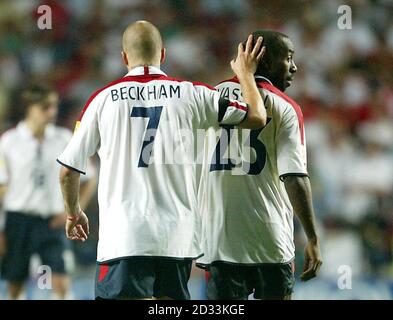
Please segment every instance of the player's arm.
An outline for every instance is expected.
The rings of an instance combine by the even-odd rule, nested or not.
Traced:
[[[71,240],[75,240],[86,241],[89,233],[89,228],[88,219],[85,213],[82,211],[79,199],[80,189],[80,173],[70,168],[63,166],[60,172],[60,181],[64,202],[65,211],[67,216],[66,226],[65,226],[67,238]]]
[[[281,117],[280,125],[277,130],[276,140],[277,160],[278,171],[280,178],[284,183],[289,199],[296,214],[307,236],[308,241],[305,250],[304,270],[301,276],[302,281],[306,281],[316,276],[322,263],[319,240],[315,225],[315,218],[312,200],[312,194],[310,182],[307,171],[307,167],[306,144],[304,135],[303,118],[301,112],[295,112],[295,106],[288,106],[281,112],[277,113],[276,118]]]
[[[319,238],[316,231],[314,211],[312,201],[312,193],[310,181],[308,176],[289,175],[284,178],[285,187],[291,203],[297,216],[299,219],[308,239],[308,242],[305,248],[305,260],[303,272],[301,276],[301,280],[306,281],[316,277],[322,264],[322,258],[320,248]]]
[[[75,132],[65,149],[57,160],[62,166],[60,173],[60,183],[63,196],[65,210],[67,215],[66,226],[66,235],[68,239],[75,240],[86,241],[89,231],[88,218],[81,208],[80,197],[80,173],[85,174],[88,168],[88,159],[97,152],[98,146],[100,142],[100,136],[98,128],[97,114],[97,110],[101,103],[100,95],[96,95],[94,99],[89,100],[80,119],[80,123],[78,128]]]
[[[239,44],[238,49],[238,53],[236,59],[231,61],[231,66],[236,75],[240,83],[244,101],[248,106],[247,114],[244,120],[239,125],[239,127],[251,129],[258,129],[263,127],[266,125],[267,117],[266,110],[260,93],[256,85],[254,76],[259,62],[265,51],[265,47],[261,48],[263,38],[259,36],[253,49],[252,44],[253,38],[251,34],[248,38],[245,49],[244,48],[242,43]]]

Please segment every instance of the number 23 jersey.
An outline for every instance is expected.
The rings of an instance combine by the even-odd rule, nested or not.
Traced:
[[[293,175],[307,176],[306,151],[303,118],[300,107],[290,98],[274,86],[267,78],[256,77],[257,84],[264,99],[268,118],[266,126],[262,129],[256,130],[239,129],[229,126],[210,128],[207,137],[205,159],[199,193],[199,205],[203,216],[204,254],[197,262],[201,265],[207,265],[220,261],[244,264],[273,263],[286,263],[294,259],[293,224],[293,210],[288,198],[283,181],[285,176]],[[222,97],[241,100],[240,86],[236,78],[221,82],[216,88],[220,91]]]

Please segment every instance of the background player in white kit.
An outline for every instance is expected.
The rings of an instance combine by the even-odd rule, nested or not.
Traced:
[[[253,33],[254,37],[263,36],[266,55],[259,65],[255,76],[266,106],[268,119],[265,128],[254,130],[244,130],[240,133],[234,131],[233,127],[215,128],[209,136],[207,158],[203,172],[201,187],[201,204],[204,215],[205,254],[197,263],[208,268],[210,272],[207,288],[208,299],[246,299],[253,292],[256,299],[290,299],[294,284],[293,265],[295,250],[293,238],[293,210],[297,214],[309,240],[305,250],[305,264],[301,279],[305,281],[315,277],[322,263],[317,233],[315,229],[311,191],[306,162],[306,147],[302,112],[299,106],[283,92],[290,84],[297,69],[293,59],[294,47],[288,37],[275,31],[258,31]],[[230,99],[240,99],[241,92],[237,77],[221,82],[217,87],[223,97]]]
[[[56,119],[58,107],[58,95],[53,89],[43,86],[34,85],[24,90],[21,95],[25,114],[24,119],[14,128],[4,133],[0,140],[0,178],[1,196],[5,213],[5,223],[4,230],[0,230],[0,257],[2,257],[1,275],[8,282],[8,294],[11,299],[16,299],[20,297],[29,274],[30,259],[33,253],[38,253],[43,265],[48,265],[53,273],[52,283],[55,297],[62,299],[66,297],[69,284],[64,258],[64,252],[66,248],[65,238],[62,231],[66,220],[60,188],[58,184],[59,167],[55,161],[58,154],[68,143],[72,135],[70,130],[53,125]],[[96,189],[95,177],[90,177],[83,182],[81,202],[85,208]]]
[[[203,84],[184,81],[168,77],[160,68],[165,56],[160,33],[151,23],[140,21],[129,26],[124,33],[122,57],[129,71],[126,76],[97,91],[87,103],[80,119],[80,124],[70,143],[57,160],[65,166],[61,172],[61,181],[66,210],[68,217],[66,232],[69,239],[85,241],[88,234],[88,219],[80,208],[78,199],[79,173],[85,173],[87,158],[97,152],[101,161],[98,196],[100,212],[96,284],[96,299],[147,299],[156,298],[189,299],[187,284],[193,259],[201,255],[200,238],[201,221],[197,206],[197,181],[196,162],[186,162],[193,148],[198,129],[204,129],[219,123],[236,125],[240,123],[247,128],[262,128],[266,122],[266,112],[253,76],[264,49],[260,50],[263,39],[259,39],[253,49],[251,35],[245,50],[240,46],[236,61],[231,62],[232,67],[239,77],[247,104],[221,98],[218,91]],[[160,163],[160,153],[178,140],[181,153],[174,163]],[[190,133],[191,143],[187,145],[180,138],[185,131]]]

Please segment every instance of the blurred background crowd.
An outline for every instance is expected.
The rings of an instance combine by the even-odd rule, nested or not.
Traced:
[[[231,76],[229,61],[233,57],[237,43],[244,40],[249,33],[258,29],[274,29],[289,35],[295,46],[295,61],[299,69],[294,83],[286,92],[302,106],[305,119],[309,167],[314,193],[314,203],[321,233],[324,262],[320,279],[305,285],[299,283],[294,298],[393,298],[393,0],[355,0],[342,2],[338,0],[277,0],[273,1],[251,0],[76,0],[53,1],[18,0],[14,1],[0,0],[0,133],[11,127],[20,119],[18,96],[22,87],[33,81],[54,85],[61,97],[59,124],[71,128],[84,103],[95,90],[127,73],[120,58],[122,32],[130,22],[142,19],[150,20],[161,30],[167,50],[167,60],[162,69],[172,76],[215,84]],[[93,235],[85,245],[71,244],[74,255],[74,297],[91,298],[93,277],[97,236]],[[40,30],[37,26],[37,9],[40,4],[50,5],[52,12],[52,30]],[[338,7],[343,4],[349,5],[352,11],[352,29],[342,30],[338,28]],[[340,266],[349,266],[353,276],[351,292],[338,291],[337,280],[340,275]],[[196,270],[190,284],[194,299],[203,297],[203,275]],[[304,240],[300,226],[296,232],[298,254],[296,260],[297,274],[301,272]],[[97,204],[94,200],[88,211],[93,224],[97,229]]]

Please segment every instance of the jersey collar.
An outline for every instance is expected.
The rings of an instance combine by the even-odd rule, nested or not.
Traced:
[[[259,79],[260,80],[267,82],[272,85],[273,85],[271,81],[267,78],[263,76],[257,75],[256,74],[255,78],[257,81],[257,83]]]
[[[139,66],[132,69],[125,75],[128,76],[137,76],[156,75],[162,75],[166,76],[166,74],[160,69],[156,67],[152,66],[146,66]]]
[[[17,126],[17,130],[25,137],[33,139],[35,139],[29,127],[27,126],[25,121],[21,121]],[[55,127],[54,124],[48,124],[45,129],[44,135],[44,139],[48,138],[54,135],[55,131]]]
[[[273,85],[271,81],[267,78],[263,76],[257,75],[254,76],[254,77],[257,83],[258,82],[263,81],[267,82],[272,85]],[[234,82],[239,82],[237,76],[233,77],[232,80],[236,81]]]

